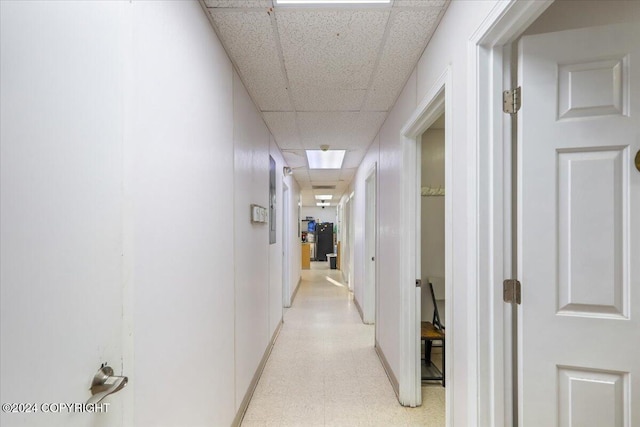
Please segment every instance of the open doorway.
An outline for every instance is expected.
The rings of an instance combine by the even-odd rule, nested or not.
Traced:
[[[442,395],[446,395],[446,405],[442,404],[442,396],[433,398],[427,395],[427,404],[433,404],[434,400],[440,400],[438,412],[444,410],[442,417],[443,424],[453,411],[452,388],[451,351],[445,353],[444,348],[433,349],[433,345],[445,345],[445,339],[423,341],[423,320],[433,324],[434,308],[439,305],[426,302],[432,299],[430,281],[434,287],[434,297],[442,307],[438,317],[443,325],[452,325],[454,303],[452,289],[453,242],[452,199],[446,194],[452,183],[451,100],[452,76],[450,66],[446,68],[426,94],[411,117],[402,129],[404,165],[402,215],[403,229],[401,250],[402,254],[401,281],[406,285],[401,287],[401,305],[402,309],[400,338],[401,362],[401,374],[399,380],[399,401],[406,406],[418,406],[423,404],[423,364],[427,369],[428,351],[422,344],[430,342],[432,346],[432,361],[439,360],[434,366],[441,372],[440,378],[433,389]],[[427,170],[424,193],[429,205],[440,206],[439,219],[428,227],[432,231],[439,228],[439,237],[428,240],[433,247],[425,255],[439,267],[429,266],[423,275],[422,242],[421,230],[422,226],[423,181],[421,176],[422,164],[423,138],[428,146],[425,151],[432,164],[424,163]],[[446,341],[451,343],[453,330],[447,329]],[[438,142],[429,142],[436,134]],[[428,255],[432,251],[439,251],[438,255]],[[415,281],[416,287],[408,286]]]
[[[420,172],[421,179],[420,194],[420,277],[422,285],[421,300],[421,374],[423,402],[444,401],[446,380],[445,369],[446,342],[444,320],[446,315],[445,302],[445,185],[445,118],[443,113],[423,134],[419,146],[421,163]],[[444,420],[444,405],[430,405],[434,412]]]

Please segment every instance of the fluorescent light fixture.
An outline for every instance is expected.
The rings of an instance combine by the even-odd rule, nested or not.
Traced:
[[[292,5],[323,4],[390,4],[392,0],[276,0],[277,5],[283,5],[287,4]]]
[[[331,195],[315,195],[315,199],[318,200],[332,200],[333,196]]]
[[[318,206],[322,206],[322,207],[326,206],[330,206],[330,203],[328,202],[317,202],[316,205]]]
[[[346,150],[306,150],[309,167],[311,169],[341,169]]]

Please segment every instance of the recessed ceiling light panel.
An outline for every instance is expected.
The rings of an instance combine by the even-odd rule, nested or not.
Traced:
[[[330,203],[328,202],[317,202],[316,205],[319,206],[325,207],[326,206],[330,206]]]
[[[311,169],[341,169],[346,150],[306,150],[309,167]]]
[[[326,4],[390,4],[392,0],[276,0],[276,5],[303,5]]]
[[[331,195],[315,195],[315,199],[318,200],[330,200],[334,197]]]

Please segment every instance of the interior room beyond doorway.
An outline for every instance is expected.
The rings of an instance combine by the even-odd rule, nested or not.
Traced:
[[[433,398],[434,389],[425,394],[425,389],[439,388],[443,401],[445,397],[444,354],[444,340],[436,339],[444,335],[445,303],[445,118],[443,113],[423,134],[420,140],[421,165],[420,176],[420,251],[420,266],[422,286],[421,299],[421,375],[423,382],[423,399]]]

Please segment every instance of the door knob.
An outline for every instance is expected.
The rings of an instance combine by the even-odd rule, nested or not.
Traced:
[[[638,171],[640,172],[640,150],[639,150],[636,155],[635,158],[635,165]]]
[[[113,376],[114,373],[113,369],[105,364],[102,364],[101,367],[95,375],[92,382],[90,390],[91,390],[92,396],[87,402],[87,404],[96,404],[103,400],[107,396],[120,390],[126,386],[128,382],[128,378],[125,376]]]

